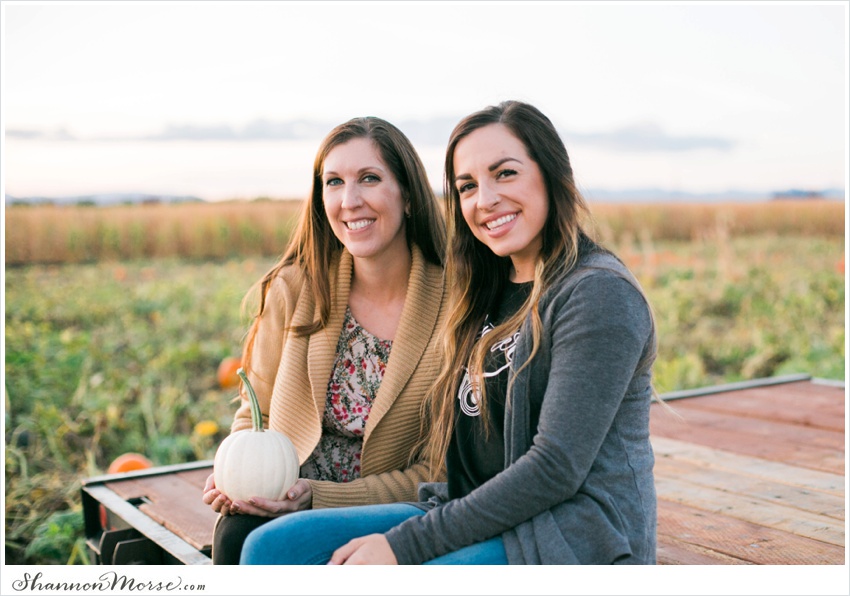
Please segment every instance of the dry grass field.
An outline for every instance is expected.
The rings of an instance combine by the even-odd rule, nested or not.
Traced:
[[[246,202],[163,204],[104,207],[18,206],[6,208],[5,236],[6,240],[5,264],[12,265],[43,263],[88,263],[96,261],[170,257],[201,259],[218,259],[242,256],[275,256],[279,254],[293,226],[302,202],[265,200]],[[761,234],[844,237],[844,203],[836,201],[813,200],[723,204],[661,203],[635,204],[598,203],[592,206],[596,229],[602,241],[618,243],[634,238],[642,242],[672,240],[687,241],[718,237],[718,230],[728,238]]]

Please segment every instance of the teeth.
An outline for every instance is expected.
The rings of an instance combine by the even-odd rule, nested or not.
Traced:
[[[492,230],[505,224],[515,219],[517,215],[515,214],[510,214],[489,222],[485,224],[488,229]]]
[[[358,230],[363,228],[369,225],[375,221],[374,219],[367,219],[363,220],[359,220],[354,222],[346,222],[348,229],[353,230]]]

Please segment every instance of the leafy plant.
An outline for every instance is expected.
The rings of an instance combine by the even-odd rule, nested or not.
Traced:
[[[67,563],[72,564],[79,559],[80,563],[88,564],[88,558],[85,547],[85,542],[81,535],[84,529],[82,512],[78,509],[58,512],[53,514],[36,528],[33,539],[26,548],[24,553],[28,560],[33,564],[53,563],[67,558]]]

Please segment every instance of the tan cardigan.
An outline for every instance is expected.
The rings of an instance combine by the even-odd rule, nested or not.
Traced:
[[[438,374],[439,364],[438,332],[445,316],[445,292],[442,268],[427,262],[414,245],[407,295],[383,380],[374,401],[365,430],[361,461],[361,478],[347,483],[311,480],[314,508],[332,507],[417,500],[418,483],[429,480],[429,467],[421,460],[411,464],[410,459],[421,436],[421,403]],[[311,323],[318,316],[315,301],[306,278],[298,267],[286,267],[270,284],[254,345],[249,377],[259,399],[265,426],[284,433],[293,441],[302,464],[318,445],[327,391],[349,295],[353,263],[350,253],[345,249],[331,267],[331,313],[325,328],[305,338],[285,331],[287,327]],[[251,418],[247,397],[243,391],[241,405],[236,413],[232,431],[251,428]]]

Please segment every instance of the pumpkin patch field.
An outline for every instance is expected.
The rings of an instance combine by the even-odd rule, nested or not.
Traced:
[[[292,226],[289,220],[275,228],[267,215],[207,223],[181,209],[156,208],[157,217],[185,218],[164,227],[185,239],[184,248],[205,237],[211,253],[155,251],[145,243],[146,223],[130,218],[91,224],[90,234],[110,233],[113,243],[99,244],[81,226],[73,238],[81,252],[66,250],[60,227],[77,218],[107,217],[101,208],[61,207],[65,215],[35,237],[5,270],[5,542],[7,564],[86,564],[79,490],[81,478],[103,474],[122,456],[121,465],[162,465],[213,458],[231,423],[238,389],[234,376],[255,298],[248,290],[275,261]],[[845,379],[845,216],[843,203],[830,203],[825,217],[823,203],[801,203],[786,217],[767,204],[748,212],[706,207],[695,216],[668,211],[668,217],[656,217],[659,207],[604,205],[595,218],[599,235],[637,275],[652,302],[660,343],[654,378],[658,392],[792,373],[841,380]],[[32,208],[6,208],[6,254],[11,253],[10,214]],[[30,258],[41,243],[54,244],[48,259]],[[119,231],[124,227],[135,235],[124,256]],[[184,228],[195,220],[206,229],[203,233]],[[273,236],[268,245],[245,240]],[[259,204],[243,210],[260,212],[269,206]],[[112,247],[113,253],[98,252],[98,246]],[[224,231],[232,223],[240,233]],[[241,305],[248,294],[247,311]]]

